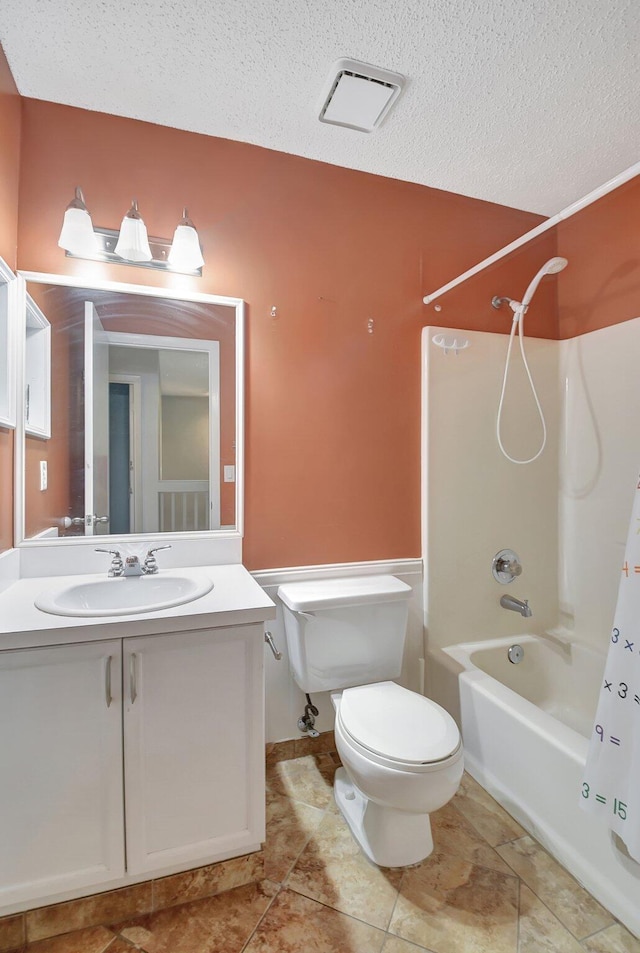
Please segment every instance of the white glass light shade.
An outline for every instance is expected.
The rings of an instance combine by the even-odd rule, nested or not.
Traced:
[[[201,250],[197,231],[194,226],[180,223],[176,228],[168,260],[170,266],[187,270],[196,270],[204,266],[204,261]]]
[[[146,227],[137,210],[136,202],[122,220],[117,244],[114,250],[115,254],[124,259],[130,261],[139,262],[150,261],[152,257]]]
[[[65,212],[62,228],[58,242],[59,246],[72,254],[81,256],[95,253],[97,249],[97,242],[89,212],[85,209],[70,206]]]

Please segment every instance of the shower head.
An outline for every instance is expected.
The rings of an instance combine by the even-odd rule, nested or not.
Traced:
[[[567,266],[568,260],[562,257],[555,257],[548,260],[540,269],[531,282],[525,293],[522,302],[522,306],[526,308],[529,305],[541,279],[547,275],[557,274]]]
[[[491,302],[492,306],[496,309],[500,309],[503,304],[507,304],[511,306],[515,311],[514,305],[518,307],[520,303],[506,296],[494,296]]]
[[[521,309],[526,309],[530,303],[541,279],[547,275],[557,274],[567,266],[568,260],[562,257],[555,257],[548,260],[540,269],[531,282],[525,293],[522,302],[519,302],[514,299],[507,297],[494,296],[491,303],[494,308],[499,309],[503,303],[507,303],[515,313]]]

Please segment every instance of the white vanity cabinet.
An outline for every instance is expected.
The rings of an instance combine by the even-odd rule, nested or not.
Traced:
[[[124,875],[122,780],[122,711],[120,690],[121,640],[0,652],[0,896],[2,905],[34,899],[56,892],[102,884]]]
[[[264,839],[264,769],[263,628],[255,625],[185,632],[181,634],[124,639],[124,744],[127,861],[129,873],[136,874],[179,866],[188,867],[257,849]]]
[[[0,652],[0,909],[32,900],[46,902],[65,893],[86,893],[107,883],[117,887],[155,872],[170,873],[257,850],[264,839],[264,755],[263,624],[248,624]]]

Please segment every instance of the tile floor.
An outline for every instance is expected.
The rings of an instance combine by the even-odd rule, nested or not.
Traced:
[[[130,919],[109,928],[95,927],[36,942],[25,948],[26,953],[262,953],[552,953],[640,953],[640,942],[621,926],[542,849],[485,791],[466,774],[456,798],[432,817],[435,851],[423,864],[404,870],[376,868],[359,852],[333,802],[331,784],[338,760],[336,755],[328,752],[267,764],[267,840],[265,856],[265,880],[210,897]]]

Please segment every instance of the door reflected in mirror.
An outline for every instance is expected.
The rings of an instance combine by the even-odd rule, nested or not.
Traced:
[[[152,289],[104,283],[98,288],[79,287],[69,278],[56,285],[49,275],[47,281],[28,280],[26,290],[51,327],[51,431],[49,439],[40,439],[27,430],[24,437],[24,539],[75,538],[93,535],[137,535],[234,532],[240,528],[240,498],[236,491],[241,474],[236,450],[241,444],[242,407],[238,403],[238,357],[241,352],[242,301],[205,295],[173,297],[165,292],[155,295]]]

